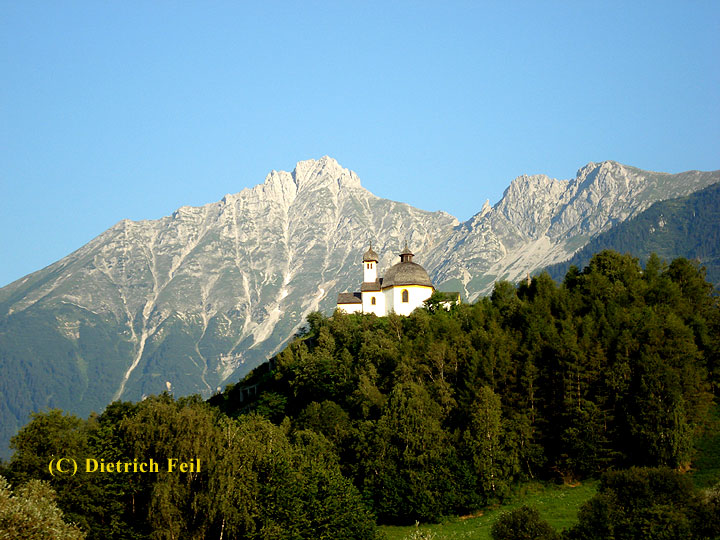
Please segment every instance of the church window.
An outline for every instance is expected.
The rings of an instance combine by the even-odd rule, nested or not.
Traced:
[[[402,302],[404,303],[408,303],[409,301],[409,294],[407,289],[406,289],[402,291]]]
[[[373,297],[371,297],[371,303],[372,305],[376,305],[376,299],[373,295]]]

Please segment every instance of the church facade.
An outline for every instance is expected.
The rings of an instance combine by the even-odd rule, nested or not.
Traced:
[[[428,274],[422,266],[412,261],[414,254],[408,249],[407,244],[400,256],[401,260],[387,271],[384,277],[378,277],[378,257],[370,245],[369,249],[363,254],[363,280],[359,292],[347,292],[338,294],[337,308],[349,313],[373,313],[379,316],[385,316],[392,311],[401,315],[408,315],[415,309],[422,306],[435,290]]]

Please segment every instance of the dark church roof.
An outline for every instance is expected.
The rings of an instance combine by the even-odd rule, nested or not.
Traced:
[[[362,303],[361,293],[357,292],[346,292],[338,294],[337,304],[345,304]]]
[[[379,291],[382,289],[383,279],[384,278],[380,278],[373,282],[363,282],[361,285],[361,291]]]
[[[392,286],[413,285],[419,285],[432,287],[432,283],[427,272],[420,264],[408,261],[395,264],[387,271],[382,282],[382,289]]]

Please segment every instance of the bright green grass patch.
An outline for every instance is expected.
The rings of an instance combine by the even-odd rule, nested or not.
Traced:
[[[435,534],[434,540],[454,540],[458,539],[477,540],[489,540],[491,527],[503,513],[524,505],[536,507],[544,520],[546,520],[558,531],[573,525],[577,522],[577,513],[581,504],[596,494],[597,481],[587,481],[576,487],[561,486],[537,483],[524,484],[518,490],[517,494],[507,503],[499,507],[486,509],[476,517],[460,518],[450,518],[440,524],[420,525],[419,529],[430,531]],[[381,531],[385,533],[388,540],[402,540],[410,535],[415,530],[415,526],[380,526]]]
[[[701,488],[711,487],[720,481],[720,404],[716,403],[712,408],[710,412],[710,418],[705,432],[696,444],[696,457],[692,462],[691,478],[696,487]]]

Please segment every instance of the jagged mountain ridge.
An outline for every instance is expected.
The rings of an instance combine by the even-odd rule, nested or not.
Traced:
[[[27,412],[53,405],[84,416],[118,398],[133,400],[169,389],[180,395],[199,392],[206,396],[245,373],[283,345],[313,309],[331,312],[338,292],[357,288],[361,253],[370,240],[381,257],[380,272],[395,262],[395,255],[407,240],[437,285],[446,290],[461,290],[469,300],[489,291],[495,278],[515,279],[531,271],[565,259],[595,235],[658,200],[686,194],[720,180],[719,172],[672,175],[646,172],[612,162],[586,165],[573,181],[554,180],[542,175],[520,177],[511,183],[500,202],[491,208],[487,202],[479,213],[463,224],[445,212],[429,212],[380,198],[363,188],[357,176],[329,157],[299,162],[293,172],[272,171],[262,184],[201,207],[182,207],[170,216],[152,221],[122,221],[67,257],[0,290],[0,414],[4,441],[27,420]]]
[[[530,272],[567,259],[596,235],[641,212],[657,201],[686,195],[720,181],[720,171],[708,172],[693,171],[677,174],[649,172],[610,161],[597,164],[591,163],[580,169],[573,180],[555,180],[544,175],[522,176],[512,181],[499,202],[491,208],[487,202],[480,212],[454,230],[435,253],[429,255],[427,264],[436,283],[445,283],[445,288],[460,289],[470,299],[490,292],[495,281],[502,279],[516,281]]]

